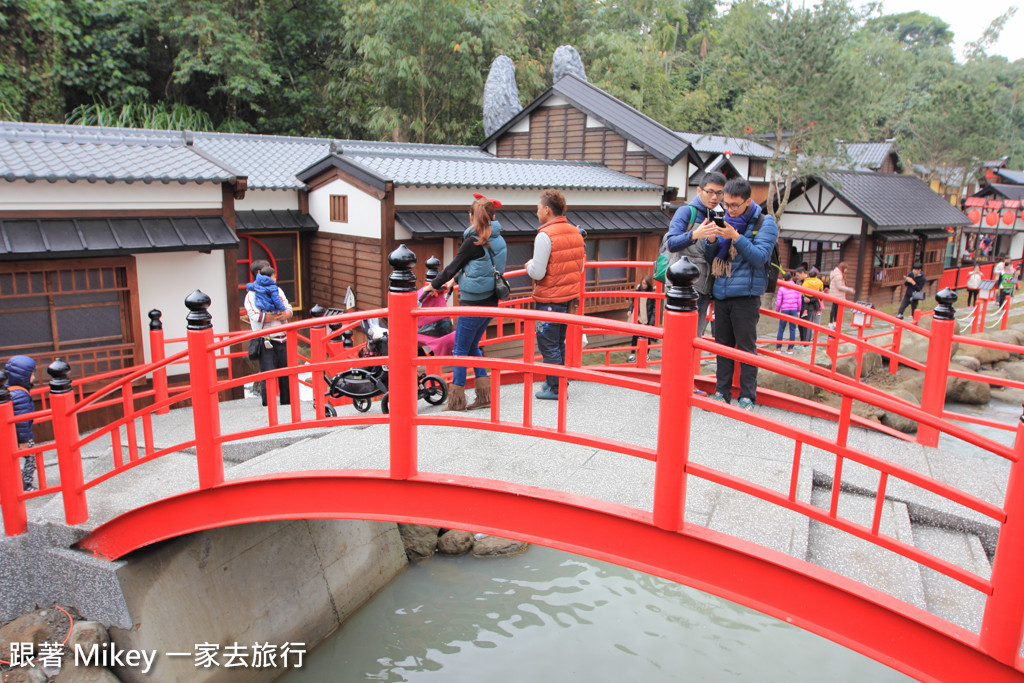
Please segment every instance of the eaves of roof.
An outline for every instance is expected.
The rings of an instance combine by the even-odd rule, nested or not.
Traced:
[[[542,93],[523,109],[481,143],[481,149],[485,149],[554,95],[559,95],[588,115],[598,120],[610,129],[642,148],[656,158],[669,165],[675,164],[678,160],[692,151],[691,145],[668,128],[592,84],[569,73]]]
[[[967,217],[914,175],[840,171],[813,175],[812,179],[823,184],[856,213],[873,226],[880,229],[897,228],[935,228],[971,224]]]
[[[379,190],[386,191],[392,180],[375,172],[364,165],[336,153],[331,154],[296,174],[297,180],[306,183],[332,168],[337,169]]]

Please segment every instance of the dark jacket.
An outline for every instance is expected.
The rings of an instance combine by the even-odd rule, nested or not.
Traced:
[[[494,253],[493,260],[493,269],[490,253],[481,245],[475,244],[476,234],[471,226],[464,231],[464,240],[452,260],[430,283],[437,291],[454,277],[459,275],[460,305],[497,305],[497,299],[494,294],[494,284],[493,271],[495,267],[502,274],[505,269],[507,254],[507,246],[501,234],[501,227],[499,221],[491,221],[492,230],[489,245]]]
[[[19,415],[29,413],[35,410],[33,401],[29,394],[31,386],[31,378],[36,366],[35,360],[27,356],[17,355],[7,361],[5,368],[8,378],[8,385],[11,389],[11,399],[14,406],[14,415]],[[27,443],[33,440],[32,420],[18,422],[16,426],[18,444]]]
[[[774,219],[769,213],[765,215],[757,235],[753,235],[753,227],[762,211],[760,206],[753,204],[747,214],[743,216],[745,224],[736,228],[741,236],[731,245],[736,248],[737,254],[732,260],[730,275],[716,278],[713,285],[713,294],[715,299],[722,299],[746,296],[760,296],[766,291],[767,281],[765,266],[770,260],[778,238],[778,229]],[[709,263],[713,262],[719,243],[703,240],[705,249],[705,258]]]
[[[709,262],[705,259],[703,244],[698,241],[694,241],[692,237],[692,228],[698,226],[707,218],[708,210],[706,206],[698,196],[686,205],[678,209],[672,218],[667,236],[667,247],[669,252],[680,256],[684,255],[699,269],[699,276],[693,285],[699,293],[710,296],[711,292],[711,271]],[[677,259],[670,257],[670,265]],[[689,221],[693,214],[693,222]]]

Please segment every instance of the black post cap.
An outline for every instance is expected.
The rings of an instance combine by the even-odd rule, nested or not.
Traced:
[[[47,372],[52,378],[49,384],[51,393],[69,393],[72,389],[72,382],[69,377],[69,374],[71,369],[70,365],[61,358],[56,358],[47,368]]]
[[[388,256],[388,262],[393,269],[389,277],[389,291],[399,293],[411,292],[416,290],[416,279],[412,269],[417,261],[416,255],[403,244],[402,244]]]
[[[427,282],[429,282],[436,278],[440,272],[441,262],[436,256],[432,256],[425,261],[426,270],[425,277]]]
[[[353,333],[352,329],[348,329],[342,332],[343,342],[343,348],[353,348]]]
[[[699,269],[684,255],[668,267],[666,274],[666,286],[665,290],[667,302],[666,306],[668,310],[680,312],[698,311],[698,295],[693,285],[701,273]]]
[[[318,318],[323,317],[326,313],[326,309],[319,304],[314,304],[309,310],[310,317],[314,318]],[[323,327],[321,325],[316,327]]]
[[[209,296],[197,289],[185,298],[185,305],[190,311],[186,318],[187,322],[187,329],[192,330],[212,329],[212,316],[207,310],[211,304],[211,300]]]
[[[157,309],[153,309],[148,312],[148,316],[150,319],[149,328],[151,331],[162,330],[162,323],[161,319],[162,315],[161,311]]]
[[[934,310],[934,318],[940,320],[953,320],[955,311],[953,305],[957,300],[957,294],[950,288],[946,287],[935,295],[938,304]]]

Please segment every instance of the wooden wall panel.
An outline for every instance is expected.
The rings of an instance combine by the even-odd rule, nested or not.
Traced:
[[[365,240],[338,235],[318,234],[310,242],[310,287],[313,301],[325,307],[340,307],[343,303],[347,287],[352,287],[356,297],[358,309],[362,310],[384,306],[385,299],[385,277],[380,268],[382,252],[380,242]]]

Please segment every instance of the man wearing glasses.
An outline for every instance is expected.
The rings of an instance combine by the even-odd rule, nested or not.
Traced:
[[[726,178],[721,172],[709,172],[701,178],[697,196],[690,202],[676,211],[671,221],[667,238],[667,248],[674,256],[670,258],[670,264],[680,256],[684,255],[697,266],[700,273],[694,284],[698,294],[698,336],[703,336],[707,323],[706,315],[711,297],[710,267],[704,256],[704,248],[700,240],[715,235],[715,224],[708,219],[708,212],[716,207],[722,199]]]
[[[705,259],[711,263],[714,276],[713,291],[716,319],[714,333],[716,343],[756,354],[756,329],[759,318],[760,298],[767,286],[766,265],[770,259],[778,237],[778,229],[774,219],[751,201],[751,187],[743,178],[735,178],[725,183],[723,205],[726,212],[724,227],[715,227],[715,234],[704,239]],[[734,360],[718,355],[716,367],[716,392],[711,399],[731,403]],[[752,411],[756,398],[757,367],[741,363],[740,370],[739,408]]]

